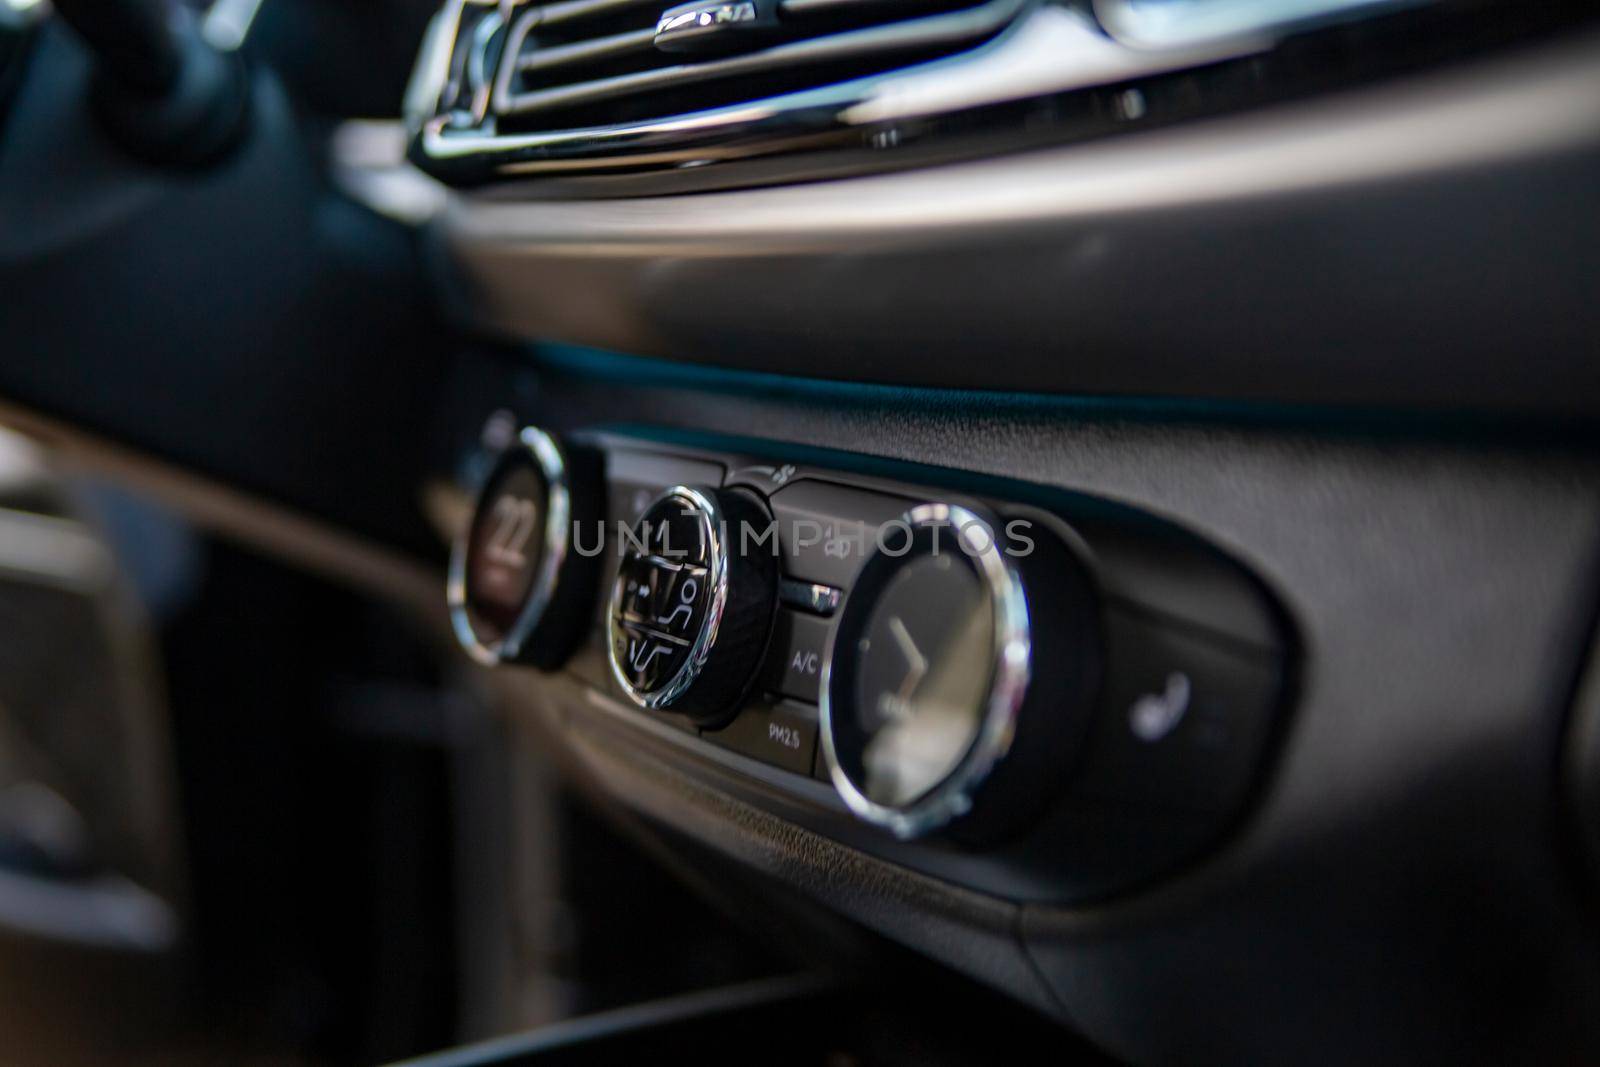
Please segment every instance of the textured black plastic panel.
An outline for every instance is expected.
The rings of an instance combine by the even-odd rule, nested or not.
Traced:
[[[561,340],[709,365],[877,383],[1060,393],[1593,416],[1600,393],[1600,311],[1591,280],[1600,270],[1600,41],[1591,33],[1477,62],[1355,90],[1059,148],[890,175],[683,196],[537,201],[501,196],[459,201],[439,229],[466,318],[519,338]]]
[[[620,744],[603,748],[606,795],[664,825],[690,828],[713,849],[725,840],[745,867],[778,877],[858,921],[1023,997],[1043,974],[1058,1013],[1111,1050],[1141,1062],[1378,1059],[1502,1061],[1511,1056],[1590,1058],[1600,1053],[1600,1022],[1584,1007],[1600,996],[1600,950],[1559,817],[1555,776],[1568,697],[1586,647],[1600,534],[1600,470],[1586,437],[1512,436],[1490,425],[1413,418],[1341,423],[1314,412],[1139,410],[988,395],[656,376],[624,389],[565,360],[548,371],[525,370],[526,417],[572,428],[605,420],[754,436],[931,463],[959,456],[965,469],[1098,494],[1175,520],[1229,551],[1275,588],[1298,625],[1306,654],[1297,707],[1276,771],[1230,843],[1189,873],[1144,892],[1086,909],[1021,908],[1028,959],[997,951],[994,900],[942,891],[939,904],[886,887],[904,874],[700,783],[635,789],[636,757]]]

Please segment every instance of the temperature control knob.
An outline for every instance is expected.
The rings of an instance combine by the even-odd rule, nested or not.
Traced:
[[[770,637],[777,596],[777,563],[769,528],[772,522],[762,503],[744,491],[675,486],[657,497],[622,541],[621,563],[612,591],[609,614],[610,663],[614,677],[630,698],[644,708],[682,712],[701,726],[714,727],[727,723],[750,684]]]
[[[967,507],[937,503],[918,506],[889,527],[848,595],[827,652],[820,711],[824,755],[838,792],[857,815],[907,839],[950,825],[954,836],[972,839],[1000,837],[1038,811],[1071,770],[1070,761],[1085,732],[1101,668],[1096,610],[1085,575],[1061,540],[1040,522],[1008,523],[1003,534],[995,517]]]
[[[536,427],[526,427],[501,454],[484,482],[470,523],[455,544],[450,563],[448,594],[453,626],[460,643],[476,660],[488,664],[517,661],[548,670],[560,667],[585,633],[599,580],[598,559],[574,551],[577,530],[596,531],[603,520],[603,457],[593,450],[565,445]]]

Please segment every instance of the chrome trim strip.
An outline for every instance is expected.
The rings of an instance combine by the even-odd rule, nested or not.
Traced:
[[[493,258],[498,280],[510,284],[506,257],[526,263],[544,285],[558,272],[555,261],[695,255],[735,258],[807,251],[832,257],[875,240],[910,236],[930,246],[988,227],[1071,223],[1203,203],[1227,203],[1503,163],[1559,151],[1593,151],[1600,138],[1600,33],[1579,40],[1418,79],[1133,136],[920,170],[817,184],[626,201],[506,202],[454,197],[449,215],[451,247],[461,256]],[[537,294],[525,290],[500,296],[499,306],[509,309]],[[504,316],[495,325],[514,330],[522,327]]]
[[[417,59],[402,100],[402,114],[409,128],[419,131],[437,113],[450,78],[450,66],[458,35],[461,15],[467,0],[449,0],[432,16],[424,32]]]
[[[1020,12],[1030,0],[990,0],[979,7],[820,36],[728,58],[695,63],[680,64],[525,93],[512,93],[510,81],[520,67],[521,52],[528,33],[539,23],[540,8],[525,13],[513,27],[507,43],[507,55],[520,58],[514,63],[502,63],[492,103],[496,114],[503,117],[598,101],[641,92],[657,91],[728,77],[755,74],[800,66],[957,43],[995,33]]]
[[[968,545],[967,553],[988,587],[994,614],[994,666],[981,729],[957,767],[943,781],[904,807],[881,805],[862,793],[841,766],[833,737],[834,699],[831,692],[836,645],[851,603],[847,594],[840,623],[831,630],[823,657],[819,711],[821,744],[834,786],[853,813],[867,822],[883,827],[901,839],[916,838],[946,825],[970,811],[977,790],[1009,752],[1031,676],[1032,642],[1027,601],[1020,575],[1001,553],[995,523],[964,507],[941,502],[916,506],[900,520],[915,528],[952,527],[961,532],[977,525],[986,535],[981,550]]]
[[[471,171],[470,176],[509,175],[692,164],[792,151],[829,139],[860,139],[865,128],[940,113],[1071,91],[1185,69],[1241,56],[1267,47],[1268,41],[1240,41],[1155,55],[1124,48],[1109,40],[1083,14],[1046,6],[1028,11],[990,41],[958,55],[832,85],[725,107],[637,123],[523,134],[503,134],[449,129],[449,117],[437,116],[423,123],[416,141],[416,155],[437,173]]]
[[[470,91],[471,111],[474,120],[481,123],[487,117],[496,76],[488,69],[488,51],[494,36],[502,27],[503,19],[500,12],[496,11],[480,19],[474,27],[466,67],[466,82]]]

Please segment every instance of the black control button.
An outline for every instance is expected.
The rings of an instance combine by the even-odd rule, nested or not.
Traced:
[[[825,648],[831,627],[826,619],[781,608],[774,623],[773,638],[761,682],[770,691],[812,703],[818,702]]]
[[[779,600],[783,604],[814,615],[831,616],[837,611],[843,599],[842,592],[838,589],[820,584],[793,579],[781,579],[779,585]]]
[[[748,707],[723,729],[702,733],[705,740],[779,768],[803,775],[811,775],[818,734],[817,710],[808,706],[784,703],[773,707]]]
[[[864,562],[877,551],[880,534],[889,541],[891,551],[902,549],[908,543],[910,528],[884,530],[889,523],[904,527],[903,517],[912,502],[902,498],[846,488],[825,481],[803,480],[789,484],[771,496],[770,502],[777,525],[783,572],[789,577],[838,588],[851,587]]]
[[[1275,657],[1253,653],[1237,645],[1221,642],[1187,626],[1115,608],[1107,612],[1108,677],[1102,706],[1075,789],[1079,792],[1155,806],[1217,812],[1231,810],[1243,800],[1263,755],[1282,684],[1282,666]]]
[[[704,516],[694,511],[692,500],[672,495],[650,510],[648,521],[638,525],[625,540],[613,602],[612,655],[625,682],[638,692],[658,691],[685,665],[693,644],[704,627],[715,596],[705,563],[710,546]]]
[[[765,530],[772,522],[756,497],[743,491],[676,485],[658,496],[624,538],[609,605],[609,647],[614,677],[627,697],[643,708],[683,713],[703,727],[716,727],[727,721],[751,684],[768,646],[776,604],[778,567],[771,552],[739,550],[745,529]]]

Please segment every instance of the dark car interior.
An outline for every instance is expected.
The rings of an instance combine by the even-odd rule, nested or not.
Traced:
[[[1600,1047],[1600,9],[1554,0],[0,0],[0,1064],[51,1064],[966,1064],[1589,1063]]]

